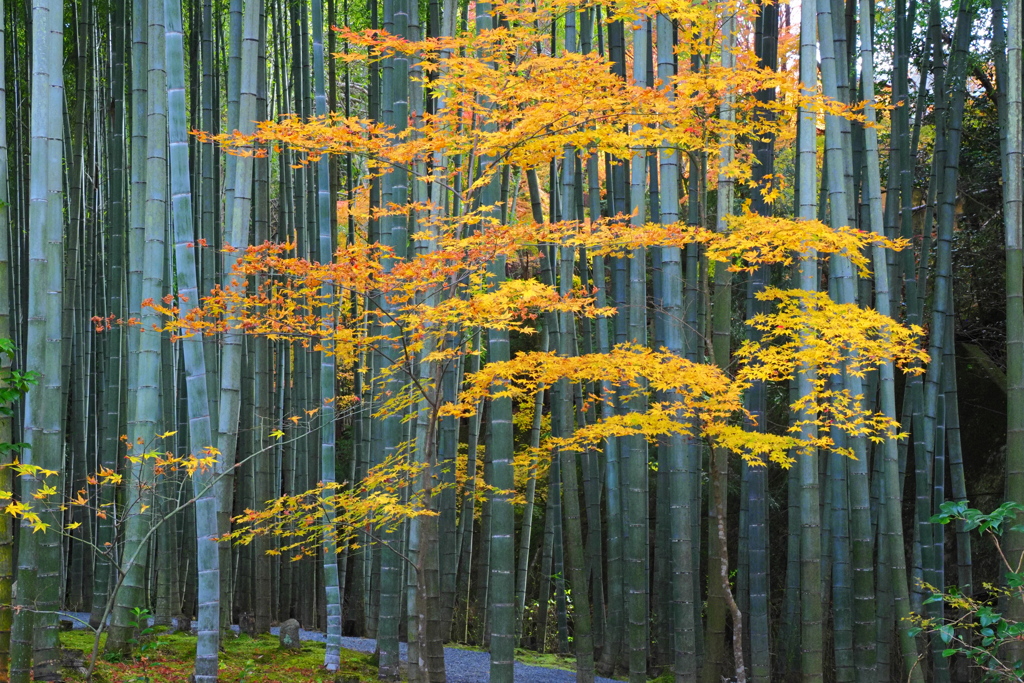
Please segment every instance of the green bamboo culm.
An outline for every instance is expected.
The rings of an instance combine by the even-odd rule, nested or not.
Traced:
[[[948,310],[952,287],[952,245],[961,148],[961,139],[967,90],[966,79],[969,60],[970,29],[976,9],[972,0],[965,0],[959,8],[954,36],[954,48],[950,60],[946,87],[950,98],[946,124],[946,160],[942,168],[936,168],[936,174],[941,174],[936,251],[935,279],[930,330],[929,355],[937,361],[941,358],[946,326],[949,322]],[[938,513],[937,501],[944,498],[942,470],[936,455],[944,450],[939,442],[945,411],[941,401],[942,362],[931,362],[925,376],[923,435],[926,465],[933,468],[930,491],[924,492],[932,497],[932,513]],[[922,527],[933,527],[921,539],[924,581],[936,586],[944,585],[944,526],[931,524],[929,514]],[[945,645],[939,637],[933,635],[930,642],[933,675],[939,683],[949,680],[948,658],[943,656]],[[928,605],[928,614],[933,617],[941,617],[941,604]],[[931,548],[926,544],[931,539]]]
[[[1006,288],[1007,412],[1006,499],[1016,501],[1024,500],[1024,239],[1022,235],[1023,203],[1022,160],[1024,145],[1022,138],[1022,76],[1021,72],[1022,34],[1021,5],[1016,2],[1008,2],[1007,45],[1006,119],[1008,123],[1005,142],[1004,227],[1006,258]],[[1024,533],[1009,531],[1006,540],[1007,557],[1016,558],[1024,554]],[[1009,616],[1018,621],[1024,619],[1024,604],[1011,600]],[[1012,660],[1024,659],[1024,645],[1013,643],[1010,655]]]
[[[819,683],[824,680],[823,659],[820,508],[817,453],[797,453],[799,491],[800,545],[800,673],[802,680],[808,683]],[[797,199],[798,217],[803,220],[817,219],[816,186],[817,168],[816,113],[809,109],[801,109],[797,139],[798,168]],[[816,6],[808,2],[801,5],[800,24],[800,75],[802,92],[809,96],[817,92]],[[810,250],[801,255],[798,279],[800,290],[817,291],[817,254]],[[803,398],[813,391],[814,368],[807,367],[797,373],[797,398]],[[812,423],[802,429],[801,437],[809,440],[817,437],[817,431]],[[795,417],[803,422],[813,419],[812,415],[801,414]]]
[[[274,477],[276,448],[270,447],[267,426],[272,415],[273,383],[271,340],[259,337],[252,341],[252,364],[254,372],[253,389],[253,413],[255,420],[255,431],[252,436],[256,460],[252,465],[254,472],[254,504],[260,504],[273,498],[276,486],[280,484]],[[254,598],[252,609],[256,633],[269,633],[274,606],[273,564],[277,558],[267,554],[273,547],[273,540],[265,535],[255,540],[253,551],[253,596],[266,596],[270,599]],[[270,158],[255,160],[254,201],[254,244],[262,244],[270,239]],[[260,40],[258,68],[257,120],[266,120],[268,116],[267,12],[264,4],[261,14]],[[255,284],[258,289],[266,280],[258,277]]]
[[[743,463],[742,475],[746,490],[742,501],[746,506],[746,523],[741,526],[747,530],[747,590],[745,595],[747,606],[751,675],[754,680],[766,680],[770,675],[769,563],[768,496],[766,467]],[[750,208],[761,215],[771,215],[772,211],[763,194],[771,189],[775,167],[774,138],[768,137],[754,140],[751,145],[756,159],[754,174],[757,185]],[[761,68],[777,69],[778,8],[772,3],[763,3],[755,25],[755,49]],[[756,297],[767,285],[770,273],[768,266],[761,266],[751,274],[747,289],[747,318],[767,312],[767,303]],[[763,382],[755,382],[747,393],[747,408],[756,421],[755,429],[764,433],[767,427],[767,389]],[[757,93],[758,100],[767,104],[775,101],[775,90],[765,89]],[[765,108],[757,113],[760,120],[771,120],[772,114]],[[757,331],[750,327],[748,331],[753,341],[759,341]]]
[[[236,465],[241,394],[243,332],[232,325],[224,335],[220,355],[220,388],[217,413],[218,422],[215,490],[217,501],[218,532],[222,535],[230,532],[230,518],[233,509],[234,471]],[[247,0],[244,11],[240,53],[242,72],[239,87],[239,132],[246,134],[254,131],[258,88],[257,58],[259,54],[262,0]],[[248,245],[252,203],[253,158],[239,156],[234,165],[234,193],[227,205],[230,211],[226,216],[225,242],[231,253],[226,254],[226,261],[234,261]],[[221,628],[228,628],[230,621],[230,581],[221,571]],[[238,293],[244,285],[240,277],[231,272],[230,266],[226,264],[223,279],[224,290]],[[221,566],[225,568],[231,563],[230,544],[220,544]]]
[[[588,579],[585,565],[576,454],[571,448],[558,451],[562,488],[562,501],[565,556],[573,597],[574,646],[577,660],[577,680],[581,683],[590,683],[594,677],[594,647]],[[562,159],[560,184],[562,220],[581,220],[582,216],[577,215],[576,190],[582,179],[577,172],[576,153],[568,146]],[[558,382],[552,395],[559,415],[556,423],[560,432],[554,435],[569,438],[574,430],[573,405],[573,390],[569,380],[563,379]],[[558,251],[559,293],[566,297],[572,292],[576,257],[575,249],[563,245]],[[558,356],[569,357],[575,354],[576,333],[574,316],[570,313],[561,313],[557,341]],[[577,52],[577,12],[569,11],[565,16],[565,51]]]
[[[379,675],[382,680],[397,680],[400,666],[398,644],[402,604],[401,593],[405,568],[402,563],[404,531],[384,533],[380,550],[378,630]],[[393,127],[397,134],[408,127],[409,57],[403,54],[394,54],[383,61],[381,83],[381,109],[383,122]],[[380,244],[393,248],[393,256],[384,262],[385,273],[407,257],[408,251],[408,228],[405,215],[391,215],[380,218]],[[408,195],[408,171],[403,168],[391,168],[381,179],[381,206],[405,206]],[[385,461],[396,456],[404,439],[402,415],[391,414],[380,421],[383,453],[379,454]],[[408,5],[402,0],[385,0],[383,21],[385,30],[394,35],[407,37],[409,22]],[[395,373],[390,375],[378,389],[396,396],[403,384]],[[402,333],[396,324],[384,325],[382,331],[388,338],[398,338]],[[385,300],[381,303],[388,313],[396,312],[397,306]],[[382,370],[387,360],[376,354]]]
[[[90,100],[94,90],[91,84],[95,70],[87,45],[94,40],[92,23],[94,16],[91,0],[81,0],[73,26],[73,58],[67,62],[74,65],[76,83],[73,94],[74,106],[67,102],[69,124],[66,147],[68,188],[64,286],[64,341],[62,366],[63,386],[63,421],[68,432],[65,477],[71,490],[77,490],[87,483],[88,454],[97,451],[90,443],[95,434],[87,402],[100,392],[90,386],[93,378],[99,379],[100,369],[93,359],[102,357],[103,336],[92,334],[92,327],[84,313],[93,311],[97,300],[92,296],[97,280],[97,251],[94,247],[100,231],[91,229],[90,215],[93,207],[90,195],[94,180],[85,173],[86,160],[91,157],[94,145],[92,136],[86,135],[93,111]],[[66,593],[62,603],[65,609],[82,611],[87,593],[85,583],[86,555],[91,549],[84,543],[89,527],[85,510],[78,507],[67,512],[66,523],[79,525],[71,531],[63,549],[66,572]]]
[[[128,224],[128,198],[125,167],[125,1],[119,0],[114,5],[111,21],[112,51],[110,62],[110,92],[113,114],[108,146],[110,175],[108,186],[110,227],[106,256],[108,289],[106,314],[116,320],[126,319],[125,280],[125,229]],[[102,408],[102,441],[97,464],[112,471],[117,467],[117,456],[121,448],[120,436],[125,433],[123,404],[124,400],[127,334],[123,326],[115,325],[106,331],[105,350],[107,355]],[[89,624],[94,629],[105,623],[111,582],[111,564],[114,554],[108,550],[94,553],[93,596]],[[114,517],[109,515],[96,521],[95,542],[97,548],[113,548]],[[115,493],[113,487],[101,487],[99,505],[112,507]]]
[[[647,569],[649,536],[647,503],[648,495],[648,445],[645,437],[634,436],[620,440],[621,482],[623,517],[623,578],[624,612],[628,626],[626,637],[630,683],[641,683],[647,679],[647,663],[650,640],[648,630],[649,590]],[[640,248],[633,251],[628,263],[628,313],[627,334],[629,342],[642,346],[647,344],[646,288],[647,250]],[[637,148],[632,156],[629,198],[632,225],[642,225],[646,222],[647,208],[645,196],[647,175],[647,149]],[[647,62],[649,58],[650,20],[640,17],[634,23],[632,33],[634,59],[632,81],[636,86],[647,86]],[[638,393],[629,401],[628,411],[642,413],[647,408],[645,398]]]
[[[694,603],[698,594],[695,575],[690,569],[693,565],[692,533],[694,508],[692,500],[692,486],[686,471],[687,439],[677,434],[666,439],[664,454],[667,460],[669,483],[669,532],[673,636],[671,644],[672,664],[676,682],[689,683],[696,681],[695,634]],[[664,345],[667,350],[681,356],[685,354],[685,320],[683,296],[683,250],[678,247],[662,247],[661,252],[662,306],[664,310]],[[666,224],[676,223],[679,219],[680,153],[666,146],[659,149],[660,221]],[[674,39],[672,22],[666,15],[658,15],[656,22],[658,54],[658,79],[667,84],[675,72],[673,48]]]
[[[335,425],[336,371],[333,346],[330,342],[332,322],[332,303],[333,287],[325,281],[320,291],[324,302],[321,312],[325,322],[323,349],[320,353],[320,397],[319,414],[321,427],[321,481],[326,486],[336,483],[335,438]],[[340,664],[339,650],[342,632],[342,598],[339,580],[337,544],[328,534],[324,540],[323,576],[326,592],[327,636],[324,665],[330,671],[337,670]],[[333,261],[334,247],[332,236],[330,174],[328,158],[323,157],[316,163],[317,189],[317,209],[316,216],[319,247],[318,261],[325,264]],[[322,116],[327,115],[323,34],[323,0],[312,0],[313,60],[315,103],[315,115]],[[324,522],[333,525],[334,513],[329,505],[324,508]]]
[[[917,647],[911,628],[908,578],[905,563],[897,442],[891,436],[881,443],[882,468],[881,497],[883,501],[879,525],[886,531],[878,537],[887,546],[878,553],[888,556],[889,583],[895,608],[890,613],[895,617],[903,659],[903,671],[907,679],[919,683],[924,679],[917,662]],[[874,61],[873,38],[870,23],[862,20],[860,30],[862,81],[862,95],[869,100],[864,112],[868,124],[865,128],[866,180],[866,196],[868,203],[868,229],[881,237],[884,233],[877,129],[872,125],[877,119],[874,105]],[[876,245],[872,251],[874,274],[875,306],[881,315],[892,316],[892,299],[886,249]],[[879,366],[879,407],[882,414],[891,419],[896,417],[895,375],[892,360],[886,360]],[[861,18],[873,16],[873,0],[861,0]],[[887,620],[879,623],[879,628],[891,632],[894,623]],[[879,670],[875,672],[877,676],[889,675]],[[885,580],[878,576],[879,583]]]
[[[0,0],[0,344],[11,338],[9,273],[10,267],[10,199],[8,169],[8,152],[6,104],[7,96],[5,51],[6,39],[5,12],[4,0]],[[0,521],[0,675],[9,671],[11,643],[11,628],[13,620],[12,602],[13,562],[13,520],[6,514]],[[12,462],[13,453],[3,447],[13,443],[13,431],[11,405],[0,405],[0,450],[0,466]],[[4,388],[9,377],[13,353],[2,352],[0,356],[0,389]],[[5,467],[0,470],[0,493],[8,494],[13,492],[11,472]]]
[[[628,446],[626,438],[610,437],[604,441],[605,469],[605,507],[607,520],[606,563],[608,587],[607,594],[607,622],[612,625],[625,623],[626,615],[625,549],[625,513],[623,477],[624,454]],[[612,318],[598,321],[597,340],[599,353],[607,353],[613,344],[625,342],[628,312],[625,298],[626,276],[624,259],[598,256],[594,264],[594,277],[599,305],[615,305],[618,311]],[[606,157],[606,211],[608,216],[621,216],[628,211],[626,168],[628,161]],[[612,627],[606,634],[598,666],[601,675],[610,675],[623,664],[629,644],[624,629]],[[608,56],[612,64],[612,73],[625,80],[625,26],[621,19],[608,24]],[[602,402],[602,418],[609,418],[626,407],[617,400],[615,387],[610,380],[603,380],[601,386]],[[606,286],[610,274],[611,290]]]
[[[164,0],[166,30],[167,102],[171,200],[176,276],[178,291],[179,319],[184,320],[199,304],[198,271],[193,220],[193,198],[189,172],[189,147],[186,116],[184,55],[181,0]],[[199,612],[194,676],[197,683],[215,683],[218,673],[220,572],[218,547],[211,539],[217,535],[216,512],[212,470],[201,468],[193,475],[192,482],[195,507]],[[188,450],[191,457],[204,458],[213,441],[208,392],[206,361],[201,336],[192,333],[181,340],[188,414]]]
[[[56,0],[35,0],[32,4],[32,55],[30,143],[31,169],[29,187],[28,241],[29,255],[28,325],[25,348],[25,370],[38,374],[38,385],[29,390],[25,406],[23,462],[59,472],[63,470],[62,376],[63,252],[63,169],[60,161],[64,155],[63,84],[63,3]],[[36,534],[28,522],[21,520],[17,606],[46,613],[18,612],[12,635],[11,680],[17,682],[59,680],[60,652],[57,628],[60,590],[61,552],[60,535],[54,531]],[[22,478],[22,500],[30,500],[43,482],[39,476]],[[54,519],[56,501],[42,503],[38,512],[43,519]],[[46,484],[63,491],[60,475],[47,478]]]
[[[150,0],[146,5],[148,16],[148,83],[146,179],[147,196],[145,205],[142,300],[159,301],[164,294],[163,269],[164,255],[167,208],[167,143],[166,98],[161,95],[166,91],[164,7],[158,0]],[[122,557],[119,586],[115,586],[115,604],[110,632],[105,645],[106,652],[126,654],[131,651],[138,620],[132,610],[149,608],[145,588],[150,530],[152,526],[154,472],[152,457],[135,461],[126,458],[124,472],[127,489],[126,503],[122,514],[126,519],[125,543]],[[155,329],[162,327],[162,316],[150,306],[141,310],[142,332],[139,339],[135,419],[129,423],[129,443],[134,447],[128,454],[137,457],[162,446],[157,441],[161,396],[161,337]]]
[[[843,435],[856,457],[852,460],[844,458],[833,459],[835,489],[833,497],[844,510],[841,523],[848,526],[848,542],[840,529],[833,530],[836,547],[833,588],[835,621],[834,638],[837,674],[841,680],[873,681],[875,634],[873,538],[871,532],[867,440],[863,436]],[[826,122],[827,183],[831,225],[836,229],[851,224],[852,198],[846,171],[851,142],[846,119],[828,115]],[[840,31],[835,33],[831,0],[818,0],[818,29],[820,41],[822,89],[825,96],[833,99],[848,98],[846,73],[845,32],[839,42]],[[857,304],[857,276],[848,257],[836,255],[831,261],[836,284],[836,299],[843,304]],[[863,380],[854,373],[844,373],[838,381],[853,396],[863,396]],[[844,560],[849,563],[848,569],[840,562]],[[849,477],[841,477],[844,469]]]
[[[490,430],[486,445],[487,462],[485,477],[488,484],[494,488],[485,504],[489,519],[481,525],[485,536],[486,580],[486,624],[490,657],[490,680],[496,683],[512,683],[516,641],[515,554],[515,515],[509,492],[514,489],[512,401],[508,396],[490,400],[488,407]],[[501,175],[495,167],[497,159],[487,156],[480,156],[478,175],[489,173],[490,177],[478,192],[478,204],[490,225],[500,221]],[[490,328],[486,333],[488,362],[507,362],[510,358],[510,343],[508,330]],[[497,27],[492,5],[488,2],[477,4],[476,31],[488,31]],[[506,259],[502,256],[494,259],[488,269],[491,286],[498,287],[506,280]]]

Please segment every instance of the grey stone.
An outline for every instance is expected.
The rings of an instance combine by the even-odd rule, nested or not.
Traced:
[[[256,622],[253,614],[246,612],[242,612],[239,617],[239,629],[241,633],[254,637],[257,635]]]
[[[280,625],[279,638],[280,647],[284,649],[297,650],[301,648],[300,632],[300,625],[298,621],[294,619],[288,619]]]
[[[82,676],[88,675],[88,668],[86,665],[86,658],[83,650],[75,649],[66,649],[62,648],[60,652],[61,654],[61,668],[73,671]]]
[[[67,668],[78,668],[84,666],[85,660],[85,655],[83,650],[77,649],[71,649],[61,648],[61,666]]]
[[[172,633],[190,633],[192,629],[192,622],[191,618],[182,614],[174,616],[173,622]]]

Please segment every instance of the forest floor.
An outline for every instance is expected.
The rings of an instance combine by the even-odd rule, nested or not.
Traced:
[[[296,651],[281,649],[276,636],[265,635],[254,639],[247,636],[222,640],[219,680],[225,683],[335,683],[359,683],[376,680],[376,667],[372,655],[345,649],[341,650],[341,666],[336,673],[323,670],[324,643],[306,642]],[[145,649],[132,658],[110,661],[104,658],[101,646],[94,679],[100,683],[185,683],[192,672],[196,638],[187,634],[156,633],[143,639]],[[93,635],[87,631],[77,630],[60,634],[63,648],[82,651],[87,665],[93,642]],[[85,680],[81,674],[67,673],[66,681]]]
[[[363,683],[377,680],[375,641],[365,638],[343,638],[340,671],[328,672],[323,669],[324,646],[322,632],[301,630],[302,648],[296,652],[281,649],[276,635],[265,635],[255,638],[244,636],[223,639],[219,681],[225,683]],[[108,661],[102,657],[102,641],[94,679],[98,683],[186,683],[194,665],[195,636],[183,633],[173,634],[158,631],[144,639],[144,650],[137,657],[120,661]],[[515,662],[515,683],[574,683],[575,676],[572,659],[519,651],[516,656],[531,663]],[[445,658],[448,683],[486,683],[489,679],[489,654],[483,651],[460,647],[445,647]],[[72,657],[87,660],[93,645],[93,634],[79,628],[61,633],[62,647],[83,652]],[[83,676],[68,672],[67,681],[84,680]],[[594,683],[618,683],[612,679],[597,677]],[[407,655],[404,642],[401,646],[402,660]],[[74,617],[88,619],[88,614],[75,614]]]

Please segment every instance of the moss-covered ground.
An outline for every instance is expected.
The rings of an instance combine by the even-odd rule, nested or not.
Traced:
[[[576,659],[574,657],[552,653],[542,653],[527,649],[517,648],[515,654],[516,661],[529,665],[552,668],[562,669],[572,671],[576,671]]]
[[[341,649],[341,668],[336,672],[328,672],[322,667],[325,647],[323,643],[303,641],[300,651],[281,650],[277,636],[268,635],[252,638],[245,635],[222,640],[219,680],[223,683],[364,683],[378,681],[374,655],[345,649]],[[103,635],[93,680],[97,683],[187,683],[193,668],[196,639],[193,635],[158,632],[142,638],[144,646],[133,658],[109,660],[103,657]],[[524,649],[516,649],[516,660],[522,664],[575,671],[575,658],[551,653],[544,654]],[[62,648],[81,651],[86,664],[93,645],[93,635],[86,631],[61,632]],[[65,681],[84,681],[84,676],[71,670],[65,670]],[[446,647],[483,651],[477,647],[447,644]],[[663,676],[655,681],[669,680],[670,676]]]
[[[328,672],[322,667],[325,647],[324,643],[304,642],[298,652],[280,649],[277,636],[266,635],[255,639],[244,635],[236,638],[225,638],[222,643],[219,680],[225,683],[351,683],[376,680],[376,667],[372,655],[341,649],[341,666],[338,672]],[[184,634],[155,633],[142,639],[146,646],[132,658],[111,662],[103,658],[101,645],[94,678],[97,683],[186,683],[193,668],[196,637]],[[61,633],[62,646],[67,649],[83,651],[87,666],[93,643],[93,636],[85,630]],[[65,678],[69,681],[85,680],[81,675],[66,669]]]

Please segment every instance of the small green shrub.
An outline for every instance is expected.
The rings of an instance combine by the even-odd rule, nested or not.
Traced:
[[[1000,541],[1005,531],[1024,532],[1024,525],[1015,524],[1017,516],[1024,511],[1024,504],[1005,502],[990,514],[968,507],[967,502],[947,501],[941,505],[939,514],[930,518],[933,523],[948,524],[953,521],[962,522],[966,531],[976,531],[992,540],[1004,569],[1005,587],[984,583],[985,597],[966,595],[954,586],[944,590],[924,585],[933,594],[925,600],[925,604],[942,603],[956,616],[933,619],[914,614],[914,634],[927,633],[936,635],[944,645],[943,656],[948,657],[962,655],[983,672],[986,681],[1019,681],[1024,679],[1024,661],[1010,657],[1018,649],[1007,646],[1024,641],[1024,624],[1007,618],[1000,610],[1000,602],[1004,606],[1014,601],[1024,601],[1024,574],[1021,570],[1024,557],[1008,558]]]

